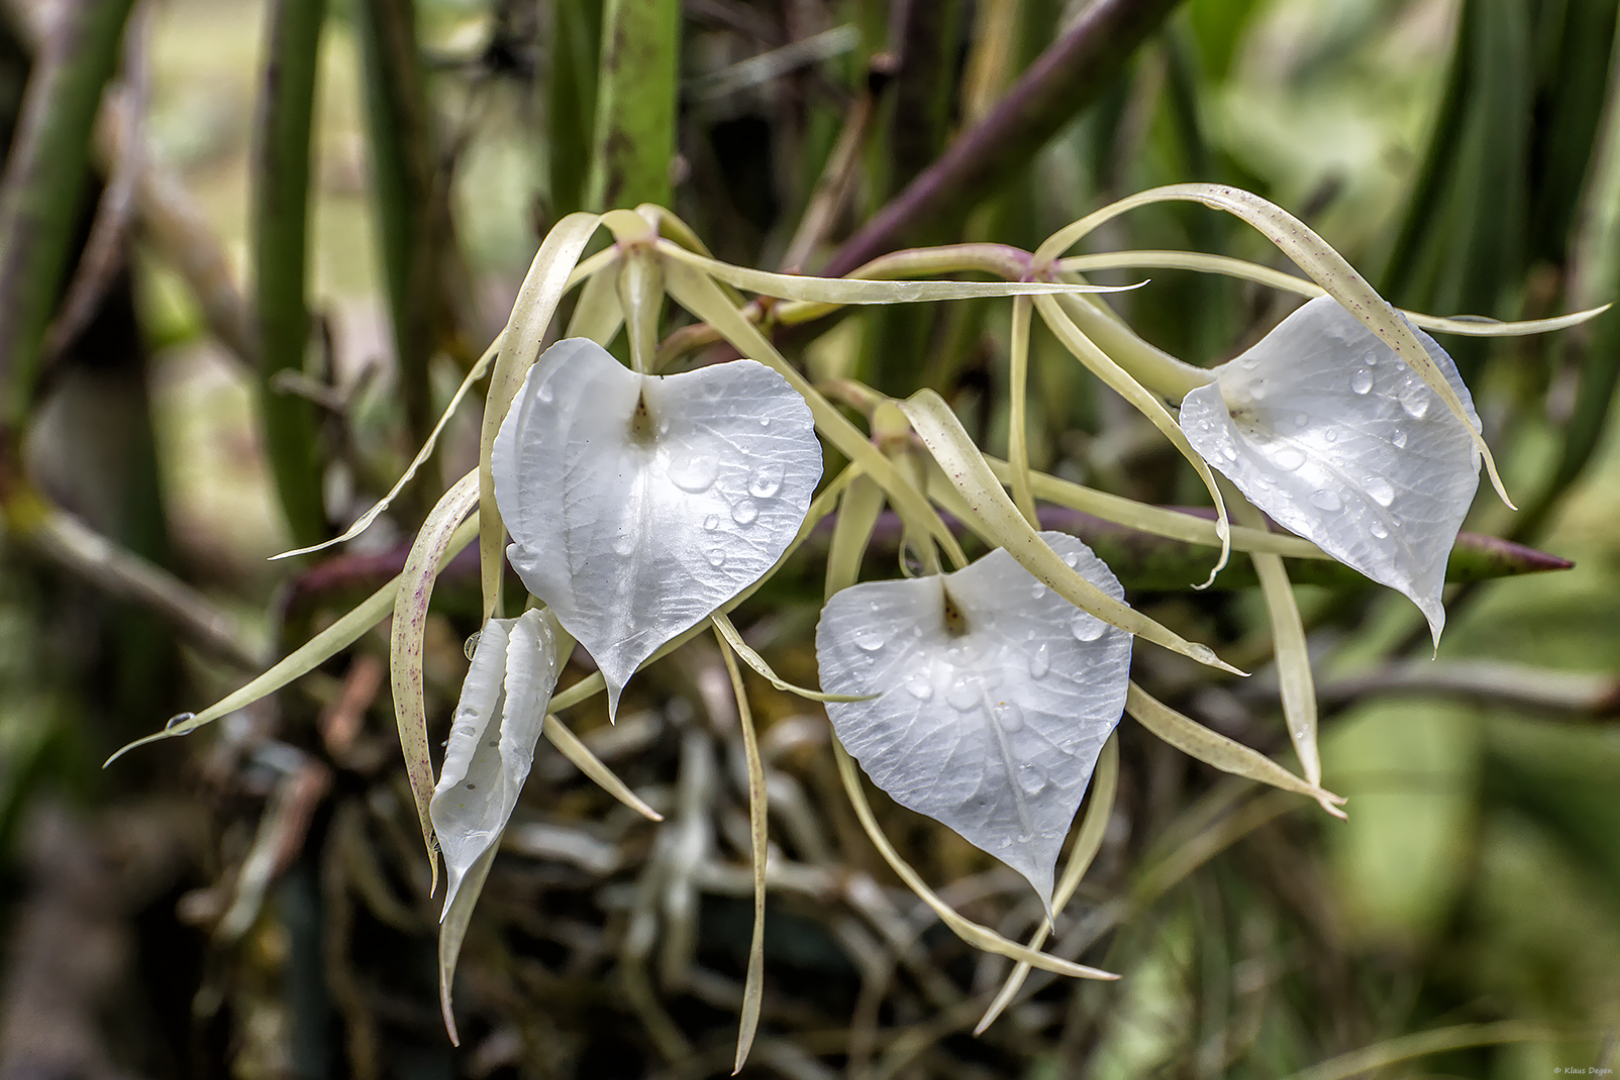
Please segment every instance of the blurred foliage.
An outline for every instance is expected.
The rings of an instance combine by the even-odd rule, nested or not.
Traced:
[[[398,755],[378,633],[277,699],[98,774],[105,753],[189,703],[211,700],[246,676],[241,658],[296,645],[398,569],[422,512],[477,453],[477,418],[457,418],[420,493],[340,554],[289,565],[264,556],[348,522],[388,487],[504,316],[541,234],[564,214],[620,191],[671,201],[720,257],[763,268],[817,269],[987,111],[1087,5],[1024,0],[331,0],[142,0],[128,21],[105,132],[57,130],[67,172],[48,176],[64,225],[35,264],[16,232],[0,236],[0,277],[43,266],[42,308],[0,308],[0,357],[41,350],[41,364],[0,363],[17,419],[0,432],[0,813],[8,966],[0,1012],[0,1076],[680,1078],[728,1074],[750,920],[746,783],[719,654],[693,645],[632,688],[614,728],[595,705],[570,714],[586,742],[669,820],[657,827],[627,812],[554,756],[541,756],[471,929],[460,971],[463,1047],[448,1047],[434,1002],[434,910]],[[1414,688],[1394,675],[1430,650],[1409,604],[1366,588],[1298,588],[1325,697],[1325,783],[1351,799],[1343,826],[1200,768],[1124,724],[1120,793],[1099,858],[1054,934],[1055,950],[1124,974],[1121,983],[1072,985],[1041,976],[982,1038],[969,1035],[1006,966],[945,934],[871,851],[837,787],[823,715],[749,677],[770,778],[779,884],[771,892],[764,1019],[749,1074],[797,1077],[1250,1077],[1350,1075],[1346,1054],[1402,1055],[1416,1032],[1453,1032],[1376,1075],[1503,1078],[1615,1066],[1620,1010],[1620,668],[1620,467],[1608,411],[1620,369],[1620,316],[1561,336],[1451,343],[1524,514],[1480,503],[1469,527],[1528,540],[1579,563],[1570,573],[1460,587],[1434,671],[1476,660],[1519,689],[1508,704],[1455,684]],[[1613,0],[1183,0],[1107,86],[962,220],[928,220],[923,240],[986,239],[1024,247],[1109,198],[1184,179],[1240,183],[1308,220],[1400,304],[1437,313],[1533,319],[1620,294],[1620,136]],[[990,453],[1007,442],[1005,308],[974,303],[869,312],[792,344],[815,375],[934,385]],[[1197,503],[1203,490],[1122,402],[1083,378],[1037,333],[1029,441],[1034,466],[1150,502]],[[1286,752],[1259,596],[1137,592],[1131,603],[1258,671],[1248,683],[1216,681],[1144,649],[1135,676],[1157,695],[1265,753]],[[1143,336],[1190,361],[1212,364],[1258,339],[1291,305],[1258,287],[1168,270],[1117,304]],[[163,607],[104,596],[78,567],[29,541],[41,498],[168,571],[177,596],[207,605],[237,661]],[[879,799],[879,813],[909,858],[967,914],[1014,937],[1033,929],[1041,913],[1018,879],[957,838]],[[22,100],[55,65],[99,85],[95,56],[57,49],[41,13],[123,22],[112,2],[11,0],[0,41],[0,126],[10,148],[0,208],[20,184]],[[812,552],[734,617],[785,678],[812,684],[819,572]],[[1260,239],[1205,209],[1154,209],[1107,225],[1100,245],[1199,249],[1274,263]],[[478,615],[476,571],[456,563],[441,584],[425,662],[429,701],[442,737]],[[81,293],[95,314],[48,354],[43,327]],[[270,26],[290,25],[286,57],[313,96],[268,75]],[[216,315],[252,302],[262,320],[242,347]],[[868,555],[869,574],[893,575],[893,547]],[[640,58],[607,47],[629,25]]]

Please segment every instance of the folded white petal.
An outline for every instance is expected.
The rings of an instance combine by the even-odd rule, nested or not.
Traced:
[[[533,609],[515,620],[490,619],[481,633],[452,723],[441,774],[430,804],[430,814],[445,859],[448,885],[444,910],[448,912],[470,868],[499,837],[510,818],[531,766],[547,707],[559,673],[554,633],[543,612]]]
[[[1000,548],[962,570],[948,575],[857,585],[837,593],[824,608],[816,637],[822,687],[832,693],[879,696],[871,700],[828,704],[827,710],[840,740],[878,786],[903,805],[936,819],[1025,876],[1050,907],[1056,861],[1104,742],[1121,717],[1128,683],[1132,637],[1083,612],[1040,584]],[[1117,599],[1124,595],[1115,576],[1078,539],[1050,531],[1041,536],[1083,575]]]
[[[493,465],[497,503],[514,541],[507,554],[529,590],[548,604],[562,625],[586,648],[603,672],[613,713],[623,686],[640,664],[668,640],[699,622],[766,572],[796,535],[822,471],[821,453],[808,407],[780,375],[753,361],[740,360],[670,377],[643,376],[627,370],[595,342],[568,338],[549,349],[532,368],[494,442]]]
[[[1366,576],[1408,595],[1426,616],[1436,643],[1445,622],[1441,598],[1447,557],[1477,488],[1480,456],[1469,431],[1393,351],[1331,297],[1308,301],[1245,354],[1216,370],[1215,380],[1185,396],[1179,421],[1194,449],[1273,519]],[[1471,398],[1450,358],[1429,335],[1414,331],[1457,394],[1477,430]]]

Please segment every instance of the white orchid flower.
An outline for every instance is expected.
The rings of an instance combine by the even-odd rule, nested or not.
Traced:
[[[957,573],[856,585],[836,593],[824,608],[815,639],[823,689],[846,695],[877,695],[869,700],[828,703],[827,710],[840,741],[879,787],[904,806],[938,820],[1026,877],[1051,911],[1056,860],[1091,777],[1101,748],[1122,714],[1127,692],[1132,638],[1046,589],[1004,550],[998,548]],[[1080,541],[1063,533],[1039,534],[1072,568],[1117,600],[1124,593],[1113,573]]]
[[[1185,395],[1179,422],[1194,449],[1272,519],[1373,580],[1406,594],[1426,616],[1436,645],[1446,618],[1441,599],[1447,558],[1477,488],[1481,458],[1476,441],[1479,422],[1469,394],[1448,354],[1427,334],[1413,330],[1460,400],[1473,428],[1466,426],[1395,352],[1330,296],[1308,301],[1242,356],[1216,369],[1213,381]]]
[[[498,839],[509,820],[530,769],[559,670],[555,632],[545,613],[532,609],[516,619],[490,619],[480,634],[452,723],[441,772],[430,803],[430,815],[444,856],[449,881],[443,910],[448,913],[471,867]]]
[[[590,339],[566,339],[547,350],[531,369],[494,443],[493,466],[497,504],[514,541],[507,554],[529,591],[547,603],[563,627],[587,649],[603,673],[613,715],[626,680],[663,644],[704,619],[768,571],[792,541],[804,519],[823,466],[809,408],[782,376],[752,360],[739,360],[665,378],[632,373]]]

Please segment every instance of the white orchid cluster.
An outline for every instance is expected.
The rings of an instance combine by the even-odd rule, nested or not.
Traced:
[[[556,717],[602,690],[612,716],[634,672],[701,632],[716,632],[737,692],[752,775],[756,923],[738,1054],[740,1066],[759,1015],[766,817],[763,777],[736,656],[779,686],[826,703],[842,777],[859,817],[892,867],[967,941],[1020,962],[985,1024],[1006,1004],[1030,965],[1078,977],[1111,977],[1040,951],[1049,924],[1026,946],[969,921],[943,903],[887,842],[867,805],[857,768],[900,804],[938,820],[1026,877],[1052,915],[1065,905],[1099,845],[1115,782],[1111,733],[1126,710],[1162,738],[1216,767],[1312,798],[1333,814],[1343,800],[1320,788],[1309,658],[1281,557],[1334,558],[1413,599],[1439,638],[1445,562],[1488,456],[1468,394],[1447,354],[1414,324],[1456,332],[1530,333],[1581,319],[1514,325],[1411,319],[1389,307],[1323,240],[1275,207],[1235,189],[1190,184],[1137,195],[1080,221],[1022,259],[999,247],[899,253],[841,280],[774,275],[714,262],[679,221],[658,208],[569,217],[542,246],[505,333],[470,375],[456,401],[493,367],[479,467],[450,489],[423,527],[401,577],[251,685],[155,737],[182,734],[285,684],[393,613],[393,697],[428,850],[443,852],[448,876],[441,939],[442,998],[451,1032],[450,983],[466,924],[543,734],[615,796],[656,818]],[[1214,549],[1217,572],[1233,547],[1255,560],[1274,626],[1285,714],[1302,769],[1300,776],[1164,706],[1129,681],[1135,638],[1232,672],[1215,654],[1128,607],[1116,576],[1076,537],[1039,530],[1036,498]],[[868,413],[865,433],[777,352],[760,323],[808,321],[837,305],[1010,296],[1012,417],[1009,461],[984,456],[944,401],[927,387],[901,402],[846,384],[840,394]],[[1141,505],[1030,470],[1022,430],[1030,324],[1036,311],[1070,352],[1158,426],[1201,476],[1217,509],[1217,521]],[[1088,293],[1081,272],[1156,264],[1233,273],[1314,296],[1251,350],[1214,371],[1187,367],[1143,342]],[[815,638],[821,689],[792,688],[744,643],[726,618],[836,509],[825,604]],[[1195,200],[1241,216],[1279,245],[1315,283],[1216,257],[1171,253],[1062,257],[1091,228],[1135,205],[1171,199]],[[430,760],[421,661],[428,602],[439,567],[476,535],[481,539],[485,616],[436,780]],[[666,294],[703,324],[687,341],[726,340],[745,358],[664,376],[657,332]],[[896,511],[920,573],[897,580],[856,583],[861,557],[884,506]],[[506,619],[501,570],[508,560],[531,595],[523,614]],[[559,693],[555,684],[576,641],[599,670]],[[992,550],[970,565],[940,511],[954,515]],[[565,337],[542,351],[562,296],[584,285]],[[1095,772],[1098,786],[1060,881],[1058,859]],[[1002,282],[892,280],[954,271],[988,271]],[[581,262],[589,237],[605,225],[616,243]],[[604,347],[625,329],[633,365],[626,369]],[[823,483],[823,443],[849,463]],[[370,525],[386,499],[340,540]],[[738,288],[774,302],[741,304]]]

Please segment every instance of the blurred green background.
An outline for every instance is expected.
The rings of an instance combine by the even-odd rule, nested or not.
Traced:
[[[386,489],[503,319],[545,228],[622,182],[659,188],[719,257],[766,269],[836,267],[851,238],[986,116],[1052,44],[1105,17],[1102,76],[1047,113],[1039,148],[998,163],[990,184],[889,238],[889,246],[976,238],[1026,247],[1104,202],[1159,184],[1205,179],[1253,189],[1308,221],[1400,306],[1436,314],[1539,319],[1620,296],[1620,91],[1614,0],[685,0],[140,0],[10,0],[0,44],[0,137],[12,132],[0,203],[0,372],[8,405],[0,435],[0,931],[6,938],[0,1077],[677,1077],[728,1075],[748,930],[746,802],[735,723],[711,694],[718,655],[692,646],[633,691],[616,729],[586,708],[573,713],[590,744],[671,821],[634,820],[559,761],[539,761],[461,962],[462,1047],[443,1037],[433,987],[434,913],[394,737],[381,630],[280,698],[99,771],[113,748],[219,696],[397,571],[420,515],[477,457],[477,416],[458,416],[430,472],[398,509],[340,554],[272,564],[266,557],[350,521]],[[1324,785],[1351,799],[1342,825],[1214,774],[1123,725],[1121,794],[1099,860],[1056,932],[1060,947],[1126,976],[1117,984],[1041,983],[980,1039],[969,1034],[1005,967],[945,935],[874,857],[836,789],[821,712],[755,683],[784,879],[771,895],[766,1016],[748,1075],[887,1077],[1537,1077],[1620,1068],[1620,455],[1608,409],[1620,369],[1620,315],[1570,331],[1531,339],[1449,339],[1520,511],[1482,495],[1467,526],[1574,560],[1575,569],[1454,588],[1449,628],[1434,660],[1417,611],[1393,593],[1300,587],[1324,709]],[[1006,449],[1005,305],[870,310],[790,345],[817,377],[852,371],[890,391],[940,388],[989,453]],[[1150,502],[1197,503],[1202,489],[1150,428],[1036,333],[1030,445],[1036,467]],[[1287,754],[1258,594],[1132,591],[1131,602],[1257,673],[1240,685],[1139,653],[1136,678],[1195,717],[1268,753]],[[1158,270],[1117,304],[1140,334],[1189,361],[1215,364],[1257,340],[1293,303],[1254,285]],[[1007,871],[940,829],[885,804],[890,833],[954,904],[1008,935],[1028,934],[1040,909]],[[738,624],[786,677],[811,683],[819,575],[813,555],[748,606]],[[1181,247],[1287,265],[1242,225],[1199,208],[1127,215],[1089,240],[1095,250]],[[447,576],[426,657],[429,699],[442,738],[476,624],[475,572]],[[51,114],[77,158],[22,122],[25,97],[74,80],[115,83],[93,136],[84,109]],[[601,63],[604,20],[627,19],[676,65],[617,72]],[[608,99],[668,114],[617,163],[600,136]],[[34,212],[4,216],[31,181],[19,161],[53,169]],[[71,514],[114,547],[76,549],[51,515]]]

